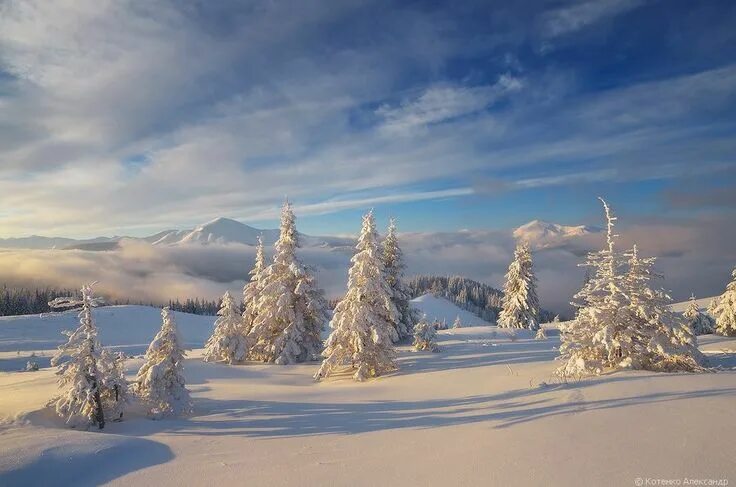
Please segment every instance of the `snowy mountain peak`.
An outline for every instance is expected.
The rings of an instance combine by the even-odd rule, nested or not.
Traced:
[[[539,248],[545,248],[558,245],[569,239],[600,232],[600,228],[585,225],[573,226],[567,226],[542,220],[533,220],[521,226],[514,230],[513,235],[517,240],[527,242],[534,247]]]
[[[199,226],[182,237],[178,242],[185,243],[238,243],[250,245],[256,245],[258,236],[262,235],[266,243],[273,241],[278,237],[278,230],[260,230],[229,218],[219,217],[209,222]]]

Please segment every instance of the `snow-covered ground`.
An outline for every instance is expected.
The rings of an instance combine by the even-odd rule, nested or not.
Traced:
[[[16,371],[24,368],[27,361],[31,359],[39,363],[40,367],[48,367],[53,351],[66,340],[61,331],[77,329],[78,324],[77,311],[10,317],[0,317],[0,371]],[[161,326],[161,309],[144,306],[110,306],[95,309],[95,320],[98,327],[100,341],[105,346],[124,351],[128,355],[142,354]],[[184,344],[189,347],[201,348],[213,330],[215,317],[193,315],[185,313],[174,313],[177,324]]]
[[[634,478],[736,479],[731,441],[736,435],[736,421],[732,420],[736,389],[736,340],[710,336],[701,337],[701,347],[722,370],[712,374],[660,374],[645,372],[624,372],[562,385],[553,378],[558,337],[554,329],[548,330],[549,340],[536,342],[525,330],[512,335],[489,325],[439,332],[440,353],[416,352],[400,347],[398,373],[365,383],[340,378],[315,384],[311,377],[318,363],[292,366],[263,365],[229,366],[201,362],[201,348],[191,352],[185,369],[196,412],[189,418],[151,421],[134,409],[123,423],[110,423],[103,431],[75,431],[64,426],[43,405],[56,392],[52,368],[33,373],[0,372],[0,485],[250,485],[633,485]],[[128,346],[147,342],[159,325],[158,310],[133,307],[116,307],[97,310],[103,343]],[[4,349],[29,349],[54,342],[56,331],[72,325],[73,317],[6,318],[0,324]],[[186,342],[202,342],[211,329],[211,318],[176,314]],[[425,297],[416,304],[449,320],[462,312],[447,301]],[[132,358],[126,365],[132,377],[142,360]]]
[[[459,316],[463,326],[473,326],[488,325],[489,323],[475,315],[465,310],[459,308],[449,301],[444,298],[436,297],[431,294],[426,294],[411,301],[413,307],[419,310],[420,314],[426,315],[427,320],[431,322],[433,321],[446,322],[448,326],[452,326],[455,319]]]

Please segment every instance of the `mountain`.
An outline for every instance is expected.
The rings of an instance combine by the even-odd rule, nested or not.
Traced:
[[[540,220],[534,220],[521,226],[514,230],[513,235],[517,240],[527,242],[533,247],[538,249],[558,246],[569,240],[587,235],[600,233],[601,229],[596,227],[584,225],[576,226],[567,226]]]
[[[260,230],[255,228],[231,219],[221,217],[199,226],[188,232],[179,232],[175,235],[171,233],[155,242],[154,245],[167,244],[189,244],[193,243],[206,244],[217,243],[221,244],[226,243],[237,243],[249,245],[256,245],[258,236],[261,235],[265,245],[272,245],[277,239],[279,234],[278,230],[270,229]],[[181,236],[178,240],[174,237]]]
[[[89,239],[78,240],[70,238],[35,236],[15,238],[0,239],[0,248],[11,249],[64,249],[72,247],[101,244],[119,241],[120,237],[100,237]]]
[[[255,246],[260,235],[265,245],[269,246],[275,243],[279,235],[279,229],[258,229],[232,219],[220,217],[201,225],[191,230],[166,230],[144,238],[132,237],[99,237],[91,239],[77,240],[68,238],[35,236],[19,238],[0,239],[0,248],[13,249],[54,249],[100,251],[109,251],[118,248],[121,240],[126,239],[144,241],[156,246],[198,244],[204,245],[211,244],[241,244]],[[303,247],[324,247],[339,250],[353,247],[355,241],[351,238],[337,237],[323,237],[300,234],[300,242]]]

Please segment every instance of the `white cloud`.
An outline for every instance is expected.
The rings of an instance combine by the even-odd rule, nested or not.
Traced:
[[[645,0],[588,0],[569,6],[546,12],[543,16],[543,35],[551,38],[569,34],[580,30],[603,20],[611,18],[641,6]]]
[[[380,129],[389,134],[409,135],[415,130],[431,124],[443,122],[458,117],[475,113],[483,110],[500,98],[505,96],[522,88],[523,83],[520,79],[504,74],[494,85],[469,87],[461,86],[433,86],[427,89],[414,100],[404,101],[397,107],[392,107],[384,104],[376,110],[376,114],[384,120]]]

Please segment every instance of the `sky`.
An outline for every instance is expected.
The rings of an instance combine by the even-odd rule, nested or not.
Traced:
[[[460,274],[500,287],[514,248],[513,229],[536,219],[569,225],[604,225],[598,196],[604,196],[617,212],[622,249],[637,243],[643,254],[655,256],[675,299],[720,294],[736,261],[736,17],[736,2],[729,0],[541,0],[440,2],[344,0],[338,1],[66,0],[0,0],[0,238],[40,235],[79,238],[116,235],[145,236],[167,229],[187,229],[222,216],[263,228],[276,228],[280,204],[287,198],[294,204],[300,231],[313,235],[356,235],[362,214],[372,207],[382,229],[391,215],[397,217],[410,273]],[[164,248],[126,241],[118,252],[0,250],[0,282],[73,287],[83,280],[99,280],[108,295],[144,299],[201,296],[212,298],[242,286],[252,259],[252,247]],[[601,247],[600,236],[540,250],[534,254],[542,305],[564,311],[582,279],[581,260],[586,251]],[[318,266],[320,283],[332,297],[342,293],[349,254],[304,249],[305,261]]]
[[[406,231],[513,228],[535,218],[568,224],[601,223],[595,196],[604,195],[632,222],[673,220],[689,222],[732,217],[736,202],[736,3],[730,1],[633,0],[428,2],[414,1],[205,1],[3,0],[0,11],[0,238],[36,234],[75,237],[120,234],[140,236],[168,228],[187,228],[222,215],[260,226],[275,226],[279,204],[287,197],[294,203],[303,231],[314,234],[356,233],[360,214],[371,207],[382,217],[395,214]]]

